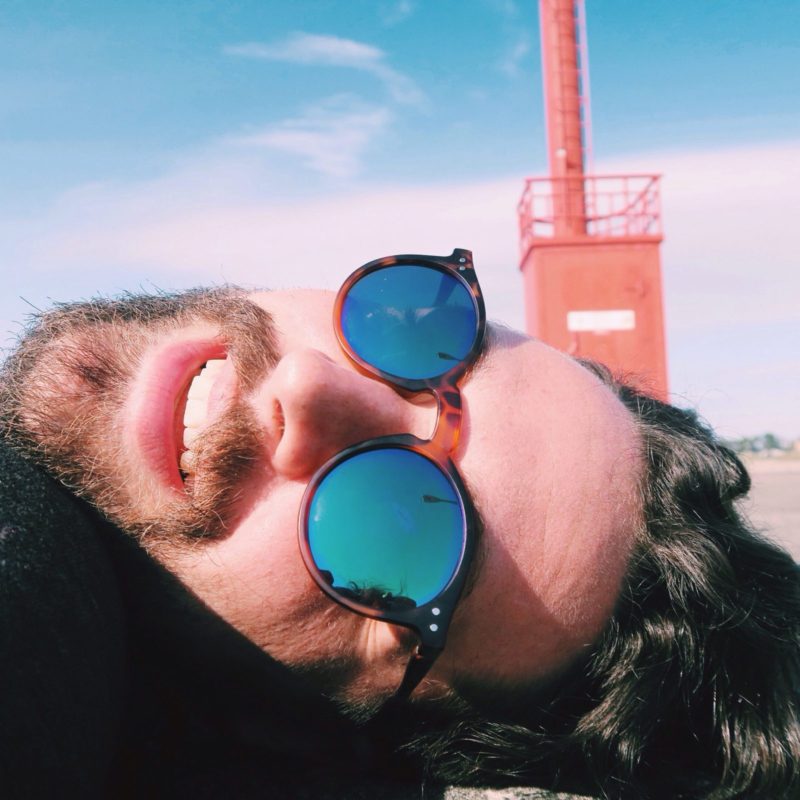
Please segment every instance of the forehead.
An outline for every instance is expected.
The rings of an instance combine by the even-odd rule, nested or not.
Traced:
[[[494,328],[490,353],[464,390],[469,427],[461,467],[466,474],[480,477],[475,491],[487,524],[488,554],[485,585],[497,591],[481,599],[485,605],[504,606],[510,594],[516,597],[505,622],[517,635],[518,648],[529,647],[526,664],[536,662],[543,673],[595,639],[609,617],[617,597],[637,525],[640,466],[639,437],[630,414],[607,386],[575,361],[537,341],[511,331]],[[488,624],[484,633],[487,643],[494,640],[496,633]],[[538,643],[530,635],[532,627],[538,631]],[[508,622],[518,608],[520,619]],[[525,652],[513,656],[525,660]]]

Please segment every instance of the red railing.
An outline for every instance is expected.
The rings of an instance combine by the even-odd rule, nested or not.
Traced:
[[[581,179],[527,178],[519,206],[520,242],[522,257],[540,240],[592,238],[645,237],[660,238],[662,234],[659,183],[660,175],[586,175]]]

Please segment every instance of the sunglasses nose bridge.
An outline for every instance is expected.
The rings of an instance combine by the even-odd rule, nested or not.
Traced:
[[[430,441],[431,445],[448,455],[456,449],[460,436],[462,417],[461,393],[455,385],[446,385],[433,391],[437,402],[437,423]]]

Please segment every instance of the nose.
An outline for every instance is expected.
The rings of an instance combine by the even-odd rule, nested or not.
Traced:
[[[254,402],[258,416],[270,432],[273,443],[272,463],[276,472],[289,479],[307,478],[329,458],[346,447],[368,439],[399,433],[412,433],[421,438],[429,438],[433,426],[435,410],[405,400],[389,386],[334,361],[321,351],[313,349],[300,349],[285,354],[256,394]]]

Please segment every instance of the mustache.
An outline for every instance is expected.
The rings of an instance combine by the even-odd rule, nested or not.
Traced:
[[[233,528],[247,510],[243,501],[250,481],[257,477],[261,483],[272,475],[270,455],[265,449],[263,432],[251,407],[239,398],[218,420],[206,429],[193,446],[196,456],[195,473],[186,480],[186,493],[189,500],[188,509],[179,529],[171,531],[172,537],[179,536],[190,538],[219,538]]]

